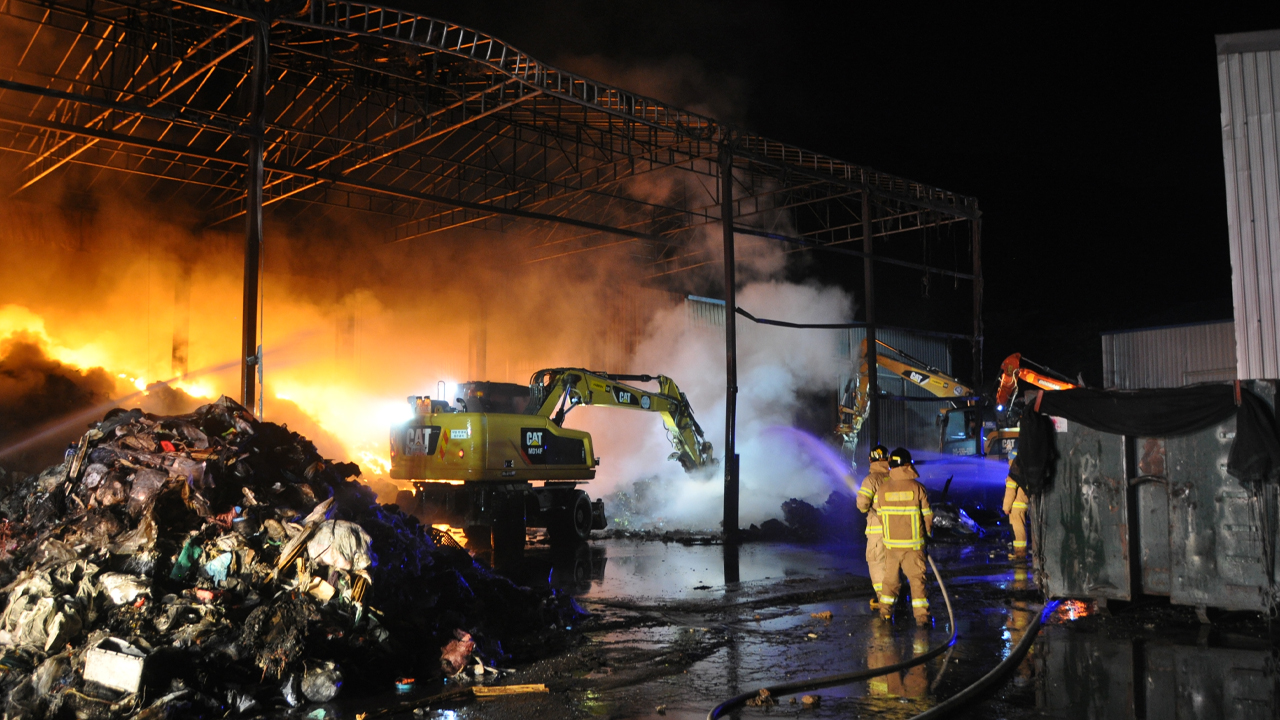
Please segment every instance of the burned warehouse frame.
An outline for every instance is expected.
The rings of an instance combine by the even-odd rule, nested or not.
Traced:
[[[11,49],[0,61],[0,149],[16,156],[22,174],[7,192],[20,194],[72,164],[98,168],[160,200],[181,199],[203,210],[208,226],[244,222],[246,226],[241,401],[252,408],[258,391],[260,254],[264,212],[295,214],[317,206],[353,209],[382,220],[386,242],[408,242],[464,226],[499,229],[515,226],[541,237],[524,261],[537,262],[613,248],[629,253],[652,283],[722,260],[698,235],[721,229],[727,302],[735,308],[734,235],[770,238],[793,250],[821,250],[862,260],[864,321],[871,341],[877,325],[875,275],[889,268],[945,277],[972,288],[971,326],[913,329],[971,343],[974,383],[981,383],[982,289],[980,218],[977,200],[788,145],[722,122],[549,66],[491,36],[458,24],[366,3],[329,0],[224,3],[213,0],[0,0],[0,19]],[[732,533],[737,523],[737,481],[734,442],[736,371],[735,312],[726,313],[727,370],[725,527]],[[943,228],[968,242],[968,257],[930,265]],[[656,198],[635,188],[652,177],[670,181],[678,190]],[[876,361],[868,357],[873,401],[869,427],[875,428]]]

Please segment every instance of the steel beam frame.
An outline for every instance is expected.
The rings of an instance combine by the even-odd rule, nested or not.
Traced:
[[[583,253],[623,248],[649,268],[645,276],[656,281],[715,262],[693,238],[719,224],[727,235],[751,235],[787,244],[787,249],[839,253],[864,259],[869,297],[872,267],[885,263],[972,284],[975,380],[981,377],[982,288],[979,204],[975,199],[757,135],[699,114],[555,68],[486,33],[440,19],[354,0],[312,0],[306,4],[255,0],[2,0],[0,26],[16,51],[0,59],[0,151],[17,155],[23,174],[4,192],[21,194],[74,164],[145,178],[158,195],[202,208],[209,226],[247,216],[246,315],[252,245],[262,242],[258,212],[291,217],[309,206],[357,208],[383,221],[388,242],[426,242],[436,233],[463,227],[519,227],[544,239],[524,249],[526,262],[549,262]],[[965,262],[937,262],[968,239]],[[245,317],[245,358],[257,355]],[[947,233],[945,254],[941,226],[969,230]],[[266,57],[256,55],[258,34]]]

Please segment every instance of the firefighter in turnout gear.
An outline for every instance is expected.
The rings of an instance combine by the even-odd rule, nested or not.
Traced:
[[[882,618],[890,620],[901,584],[899,571],[906,575],[910,585],[913,614],[918,623],[927,623],[930,619],[924,577],[926,564],[924,550],[926,536],[932,535],[933,513],[929,505],[925,488],[917,480],[918,476],[910,454],[906,449],[898,448],[889,455],[889,477],[879,484],[874,495],[873,506],[882,523],[885,559],[879,610]]]
[[[1029,498],[1023,489],[1009,475],[1005,482],[1005,491],[1002,506],[1002,510],[1008,517],[1014,535],[1013,552],[1009,555],[1010,559],[1026,559],[1028,544],[1028,536],[1026,524]],[[1017,454],[1016,448],[1009,454],[1010,466],[1016,460]]]
[[[866,558],[870,576],[875,594],[870,602],[872,608],[878,607],[883,582],[885,553],[882,524],[878,515],[872,507],[877,488],[889,477],[889,450],[881,445],[876,445],[869,453],[870,470],[857,492],[856,501],[858,510],[866,514]]]

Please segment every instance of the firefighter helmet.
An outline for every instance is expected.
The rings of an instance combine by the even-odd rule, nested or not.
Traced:
[[[872,462],[887,460],[889,456],[889,451],[884,445],[877,445],[870,449],[869,457],[869,461]]]
[[[889,456],[889,464],[890,468],[913,465],[913,461],[910,452],[904,448],[896,448]]]

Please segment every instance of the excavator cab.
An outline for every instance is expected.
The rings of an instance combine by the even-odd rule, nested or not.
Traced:
[[[979,425],[979,408],[974,406],[941,409],[937,420],[940,432],[939,443],[940,451],[945,454],[968,456],[976,456],[981,445],[983,455],[991,459],[1004,460],[1016,442],[1018,428],[1000,428],[995,410],[989,406],[982,406],[982,421]]]
[[[512,414],[526,414],[530,413],[529,406],[530,390],[528,386],[513,383],[483,382],[462,382],[458,387],[455,403],[459,412],[499,413]]]

